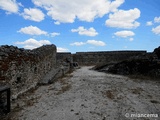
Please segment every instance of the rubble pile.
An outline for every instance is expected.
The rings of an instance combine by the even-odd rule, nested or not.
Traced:
[[[142,54],[144,55],[139,55],[135,57],[130,58],[130,59],[115,63],[111,63],[94,67],[93,69],[100,71],[105,72],[116,74],[125,75],[141,75],[150,77],[155,78],[160,78],[160,47],[154,50],[154,52],[150,53]]]

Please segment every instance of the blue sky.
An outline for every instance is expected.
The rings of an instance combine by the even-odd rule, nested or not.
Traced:
[[[73,53],[81,51],[102,51],[125,50],[146,50],[151,53],[156,47],[160,46],[160,0],[0,0],[0,45],[12,45],[17,46],[20,48],[33,49],[40,46],[47,44],[55,44],[57,47],[57,51],[62,52],[71,52]]]

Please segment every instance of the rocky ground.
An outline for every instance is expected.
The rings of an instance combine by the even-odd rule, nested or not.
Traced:
[[[160,83],[156,81],[148,80],[143,80],[131,79],[127,77],[99,72],[89,69],[92,67],[82,67],[76,70],[72,73],[68,74],[64,77],[58,80],[53,84],[38,87],[37,89],[31,92],[26,94],[25,96],[21,96],[14,105],[19,106],[3,119],[18,120],[134,120],[160,120]],[[139,114],[156,114],[149,117],[140,117]],[[136,114],[136,116],[132,116],[132,114]]]

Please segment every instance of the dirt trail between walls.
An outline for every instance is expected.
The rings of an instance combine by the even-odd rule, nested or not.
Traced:
[[[20,99],[18,103],[21,109],[13,112],[7,117],[13,120],[134,120],[132,119],[141,120],[160,120],[160,83],[156,82],[157,81],[134,80],[124,76],[108,74],[91,70],[89,69],[92,67],[82,67],[76,70],[72,73],[67,75],[63,78],[59,79],[56,83],[45,86],[41,86],[35,90],[32,94],[24,96]]]

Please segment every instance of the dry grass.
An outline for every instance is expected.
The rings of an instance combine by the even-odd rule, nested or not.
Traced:
[[[63,86],[62,86],[61,90],[60,90],[55,94],[57,95],[61,94],[69,90],[70,90],[71,86],[72,85],[68,84]]]
[[[160,82],[160,78],[150,76],[144,75],[128,75],[129,78],[141,81],[143,80],[147,81],[145,80],[154,81]]]
[[[133,94],[139,94],[143,91],[145,91],[143,89],[138,87],[139,88],[131,89],[131,90]]]
[[[102,92],[103,94],[104,95],[108,97],[108,98],[113,100],[115,98],[114,91],[110,90],[106,90],[108,91]]]
[[[70,73],[74,72],[71,70],[61,78],[57,81],[60,82],[62,85],[61,89],[59,90],[58,91],[56,94],[57,95],[61,94],[71,89],[71,83],[70,85],[68,80],[70,80],[68,79],[74,76]]]

